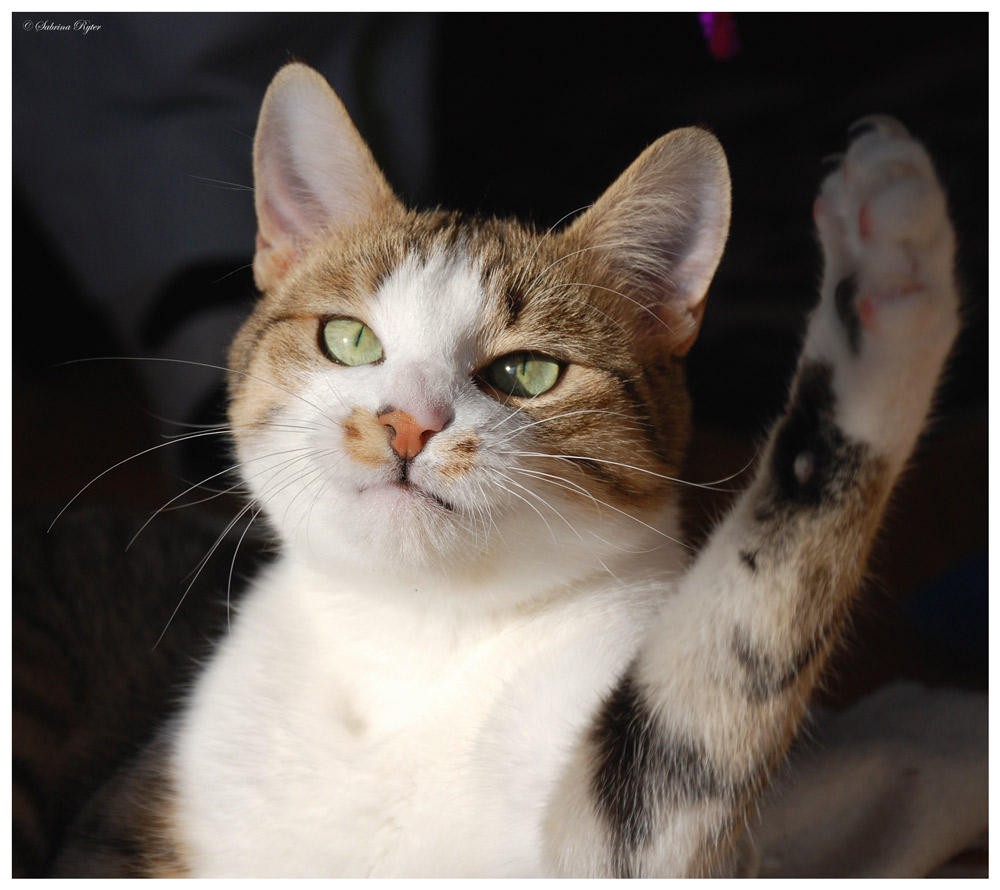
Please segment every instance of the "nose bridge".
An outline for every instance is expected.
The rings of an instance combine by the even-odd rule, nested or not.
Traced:
[[[430,367],[424,362],[410,362],[399,369],[395,385],[389,391],[386,406],[380,413],[391,411],[402,411],[409,415],[425,429],[440,431],[452,420],[453,394],[445,370]]]
[[[442,375],[420,363],[413,362],[400,369],[396,385],[392,389],[389,403],[379,411],[378,418],[380,423],[389,430],[391,448],[402,458],[411,459],[421,452],[431,437],[445,428],[454,417],[448,390],[448,381],[442,379]]]

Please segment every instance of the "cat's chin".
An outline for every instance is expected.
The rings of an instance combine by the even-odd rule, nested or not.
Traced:
[[[467,536],[468,522],[461,509],[425,488],[412,482],[389,482],[364,485],[339,503],[340,521],[335,524],[341,544],[333,550],[319,549],[334,556],[337,561],[357,562],[369,571],[376,565],[392,574],[399,572],[405,575],[424,572],[441,575],[442,565],[456,567],[466,561],[475,561],[475,544],[481,540],[477,534],[472,541]],[[312,513],[309,538],[313,541],[315,532],[322,529],[333,530],[333,523],[325,524],[320,514]]]

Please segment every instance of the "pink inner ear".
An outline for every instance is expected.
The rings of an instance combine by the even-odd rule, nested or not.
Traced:
[[[262,107],[254,146],[256,202],[259,230],[254,268],[260,282],[274,284],[305,246],[327,230],[348,225],[396,199],[336,94],[318,73],[296,62],[282,69],[271,84]]]
[[[702,299],[690,307],[680,302],[667,301],[661,304],[658,315],[670,331],[670,351],[679,355],[685,354],[695,342],[699,331],[705,303]]]
[[[721,255],[728,231],[730,211],[730,191],[728,169],[722,148],[712,134],[699,128],[687,128],[671,132],[650,145],[574,225],[587,242],[596,247],[606,245],[610,262],[624,272],[637,290],[636,297],[665,323],[664,347],[680,354],[688,350],[696,337],[704,309],[704,298]]]
[[[644,241],[646,262],[638,264],[638,274],[646,281],[645,298],[669,331],[669,350],[680,355],[685,354],[697,338],[704,312],[708,288],[715,271],[728,229],[728,208],[724,200],[717,205],[713,202],[713,193],[691,195],[689,209],[693,216],[686,217],[670,212],[676,199],[664,202],[664,211],[645,233],[634,237],[634,242],[640,244]]]
[[[254,266],[255,279],[260,290],[267,290],[286,274],[301,249],[308,240],[313,227],[302,202],[294,200],[289,182],[289,171],[260,157],[257,179],[257,206],[258,228]]]
[[[686,247],[687,253],[683,260],[675,267],[671,275],[675,291],[671,299],[679,303],[700,323],[708,288],[715,273],[728,231],[728,213],[722,214],[715,208],[706,208],[701,215]]]
[[[255,284],[261,292],[266,292],[285,275],[293,263],[296,255],[296,251],[291,243],[287,241],[275,246],[267,241],[259,231],[256,238],[253,266]]]
[[[274,246],[286,240],[298,245],[305,243],[321,228],[328,213],[323,207],[315,192],[300,174],[292,150],[278,134],[266,132],[258,136],[256,181],[258,225],[267,240]]]

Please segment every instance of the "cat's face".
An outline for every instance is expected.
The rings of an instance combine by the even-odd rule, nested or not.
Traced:
[[[728,191],[721,211],[686,215],[651,248],[636,237],[649,222],[648,162],[566,231],[542,235],[510,222],[467,220],[445,213],[414,214],[394,199],[331,91],[310,70],[290,65],[276,79],[263,108],[256,146],[258,215],[260,224],[255,272],[264,295],[235,341],[230,356],[231,421],[245,482],[294,555],[328,571],[347,565],[405,577],[506,573],[512,565],[534,574],[578,572],[648,538],[673,496],[690,414],[679,359],[696,332],[705,287],[717,261],[728,218]],[[668,288],[681,296],[666,302],[659,294]]]

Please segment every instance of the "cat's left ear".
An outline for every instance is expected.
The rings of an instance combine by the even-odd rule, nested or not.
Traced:
[[[270,84],[262,105],[254,145],[255,204],[258,223],[256,250],[253,266],[255,281],[260,291],[267,291],[280,280],[305,248],[322,234],[346,227],[391,205],[396,199],[367,146],[353,124],[343,104],[321,75],[304,64],[292,63],[283,67]]]
[[[731,201],[728,166],[720,143],[709,131],[698,128],[686,128],[670,132],[648,147],[588,211],[575,221],[566,234],[583,239],[586,249],[602,257],[624,275],[632,295],[660,319],[669,350],[682,355],[692,346],[700,328],[708,287],[719,263],[728,233]]]

